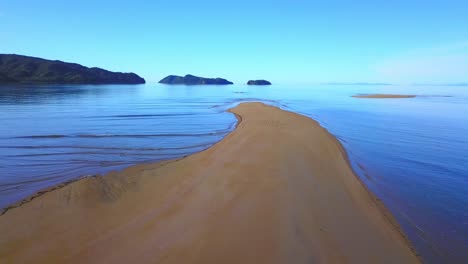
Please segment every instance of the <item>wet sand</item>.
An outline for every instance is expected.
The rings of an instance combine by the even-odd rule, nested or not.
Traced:
[[[351,97],[358,98],[365,98],[384,99],[388,99],[409,98],[413,98],[417,96],[415,95],[409,95],[391,94],[367,94],[365,95],[354,95]]]
[[[114,172],[102,177],[90,177],[46,191],[6,211],[0,218],[0,263],[418,263],[419,261],[393,219],[377,199],[370,194],[354,174],[338,141],[317,123],[309,118],[259,103],[244,103],[230,110],[239,118],[239,124],[235,131],[209,149],[182,159],[152,164],[133,166],[121,172]]]

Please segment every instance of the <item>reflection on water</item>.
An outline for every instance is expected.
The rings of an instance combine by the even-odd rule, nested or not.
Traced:
[[[236,118],[225,110],[239,102],[260,100],[316,119],[342,141],[350,155],[354,168],[372,191],[378,195],[393,212],[421,254],[431,262],[462,262],[468,258],[468,154],[468,92],[466,87],[419,87],[341,85],[248,87],[243,85],[223,86],[189,86],[135,85],[83,86],[0,86],[0,208],[21,199],[43,188],[84,175],[100,174],[137,163],[176,158],[206,149],[234,129]],[[356,99],[349,96],[358,93],[399,93],[425,95],[412,99]]]

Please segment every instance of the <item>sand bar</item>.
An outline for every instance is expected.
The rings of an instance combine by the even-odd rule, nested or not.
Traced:
[[[365,94],[361,95],[354,95],[350,97],[359,98],[367,98],[372,99],[370,98],[379,99],[389,99],[408,98],[414,98],[417,96],[415,95],[410,95],[392,94]]]
[[[391,217],[365,188],[351,170],[340,143],[316,122],[306,117],[259,103],[244,103],[230,110],[238,117],[240,123],[234,132],[209,149],[182,159],[154,164],[134,166],[121,172],[115,172],[102,177],[86,178],[46,192],[0,216],[0,263],[419,263],[418,259]]]
[[[366,98],[373,99],[371,98],[378,99],[389,99],[408,98],[412,98],[416,97],[416,95],[410,94],[357,94],[350,97],[359,98]]]

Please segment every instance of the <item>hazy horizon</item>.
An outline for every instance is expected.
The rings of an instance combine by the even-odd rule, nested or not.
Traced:
[[[311,3],[302,0],[290,1],[240,1],[225,3],[209,0],[196,1],[157,1],[153,3],[137,0],[130,3],[123,1],[102,1],[98,3],[87,0],[72,4],[54,0],[32,3],[22,0],[11,2],[0,0],[0,31],[3,35],[0,53],[11,53],[77,63],[90,67],[98,67],[114,71],[135,72],[151,83],[171,74],[181,75],[190,74],[208,77],[222,77],[239,84],[251,79],[267,79],[275,83],[287,84],[344,83],[438,84],[455,84],[468,82],[468,39],[466,35],[468,3],[453,1],[439,3],[395,1],[391,3],[386,2],[362,1],[358,3],[346,3],[342,1]]]

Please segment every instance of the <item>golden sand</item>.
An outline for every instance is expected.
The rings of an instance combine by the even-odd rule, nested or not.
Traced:
[[[209,149],[179,160],[136,166],[101,177],[86,178],[45,192],[0,216],[0,263],[281,263],[418,263],[419,261],[390,215],[365,188],[351,170],[341,144],[315,121],[303,116],[259,103],[244,103],[230,110],[238,117],[240,123],[234,132]]]

